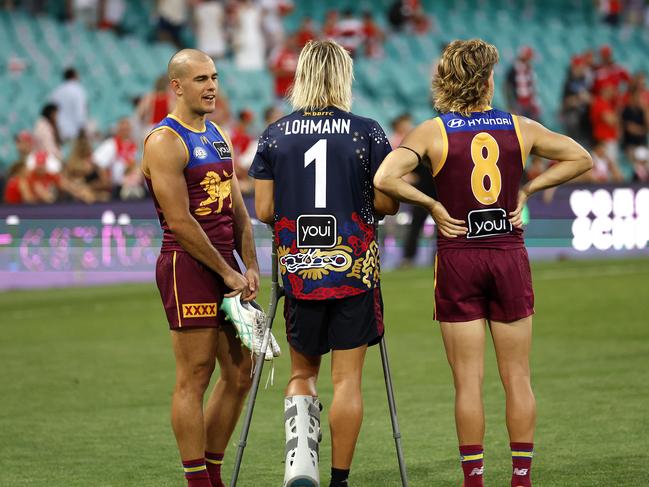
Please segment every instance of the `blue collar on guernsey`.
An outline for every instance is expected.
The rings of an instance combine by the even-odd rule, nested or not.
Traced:
[[[515,130],[514,120],[509,113],[495,109],[490,108],[480,112],[473,112],[467,117],[455,112],[450,112],[440,116],[448,133],[472,131],[497,130]]]

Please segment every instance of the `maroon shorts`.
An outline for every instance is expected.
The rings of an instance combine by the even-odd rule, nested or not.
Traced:
[[[217,327],[223,323],[224,315],[220,308],[224,295],[230,291],[224,283],[220,276],[185,252],[177,251],[161,252],[156,264],[156,280],[168,321],[170,329]],[[240,269],[233,255],[222,254],[225,260],[236,270]]]
[[[444,249],[438,251],[435,263],[435,319],[444,322],[464,322],[482,318],[502,322],[512,322],[534,314],[534,297],[528,256],[525,248],[514,249]]]

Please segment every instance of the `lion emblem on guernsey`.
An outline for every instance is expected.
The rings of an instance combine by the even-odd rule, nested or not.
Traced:
[[[232,174],[223,173],[225,180],[222,180],[218,173],[209,170],[200,184],[203,190],[208,194],[208,198],[200,202],[199,206],[194,212],[196,215],[203,216],[211,214],[213,211],[218,214],[222,211],[224,200],[231,195],[231,178]],[[210,206],[218,201],[218,206],[214,211]]]

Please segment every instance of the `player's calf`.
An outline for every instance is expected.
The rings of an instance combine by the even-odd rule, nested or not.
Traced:
[[[319,487],[319,469],[320,413],[320,405],[318,399],[312,396],[298,395],[300,396],[290,396],[285,398],[285,424],[286,442],[284,487]]]

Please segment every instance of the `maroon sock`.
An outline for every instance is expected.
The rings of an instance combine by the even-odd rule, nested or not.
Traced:
[[[199,458],[201,459],[190,460],[182,462],[185,476],[188,482],[188,487],[212,487],[209,477],[204,458]]]
[[[221,468],[223,460],[224,453],[215,453],[206,451],[205,454],[206,464],[210,479],[213,487],[226,487],[221,478]]]
[[[531,466],[533,454],[533,443],[524,443],[512,442],[510,445],[512,453],[512,474],[511,487],[531,487]]]
[[[483,445],[461,445],[459,448],[462,467],[464,474],[464,487],[483,487],[483,474],[484,470],[483,455]]]

